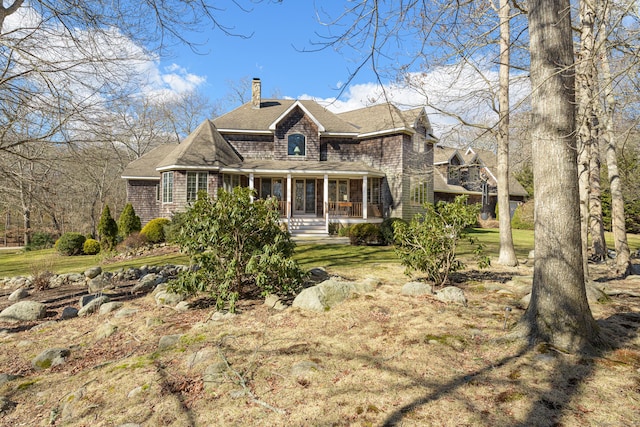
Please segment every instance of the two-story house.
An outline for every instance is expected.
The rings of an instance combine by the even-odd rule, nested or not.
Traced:
[[[261,99],[261,81],[254,78],[251,102],[213,120],[207,120],[179,144],[161,145],[128,165],[121,176],[127,180],[127,197],[144,223],[156,217],[170,217],[195,200],[198,191],[203,190],[215,198],[218,188],[230,189],[235,186],[247,186],[255,190],[255,198],[275,197],[278,201],[282,220],[294,235],[298,229],[314,229],[320,233],[328,233],[330,223],[381,222],[384,217],[411,218],[425,202],[433,202],[433,146],[435,141],[430,123],[424,108],[403,111],[390,104],[381,104],[353,111],[335,114],[313,100]]]
[[[472,148],[459,149],[437,145],[434,148],[434,202],[442,201],[449,202],[459,195],[467,195],[469,203],[480,203],[482,207],[481,214],[483,219],[496,218],[497,190],[497,179],[495,175],[497,168],[497,158],[494,152]],[[510,210],[512,215],[516,207],[526,199],[528,193],[513,176],[509,176],[509,190]]]

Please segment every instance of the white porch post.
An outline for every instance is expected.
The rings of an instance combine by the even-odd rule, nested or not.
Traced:
[[[286,212],[286,216],[288,220],[288,226],[291,216],[291,211],[292,195],[291,188],[292,190],[291,178],[291,174],[287,174],[287,197],[286,199],[287,203]]]
[[[329,207],[328,202],[329,198],[328,179],[328,174],[324,174],[323,191],[323,203],[325,219],[325,230],[328,235],[329,233]]]
[[[368,216],[367,208],[368,202],[367,198],[368,188],[368,178],[365,174],[365,176],[363,176],[363,184],[362,188],[363,192],[363,198],[362,196],[363,204],[362,211],[363,219],[367,220]]]
[[[251,173],[249,175],[249,187],[251,190],[254,190],[254,175],[255,174]],[[255,201],[254,200],[253,191],[250,197],[251,202]]]

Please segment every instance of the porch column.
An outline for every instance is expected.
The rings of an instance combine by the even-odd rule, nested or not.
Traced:
[[[366,174],[364,177],[363,175],[363,183],[362,188],[363,194],[362,198],[363,202],[362,211],[363,219],[367,220],[368,216],[367,208],[368,202],[367,198],[368,188],[368,178]]]
[[[329,197],[328,174],[324,174],[323,191],[323,205],[325,220],[325,230],[328,235],[329,233],[329,208],[328,203]]]
[[[254,175],[255,174],[251,173],[249,175],[249,187],[251,190],[254,190]],[[254,200],[253,191],[252,192],[250,198],[251,202],[255,201]]]
[[[289,221],[291,217],[291,212],[292,194],[291,190],[292,186],[291,181],[291,174],[287,174],[287,195],[286,202],[287,200],[286,212],[286,216]]]

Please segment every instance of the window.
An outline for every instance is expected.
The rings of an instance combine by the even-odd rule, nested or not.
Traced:
[[[223,187],[226,191],[230,192],[232,191],[234,187],[238,187],[241,186],[241,176],[239,175],[232,175],[227,174],[223,175]]]
[[[305,146],[306,140],[304,135],[300,134],[293,134],[288,136],[288,156],[305,156],[306,154]]]
[[[367,197],[368,203],[373,204],[380,204],[381,196],[380,198],[381,190],[380,192],[381,186],[381,178],[369,178],[368,181],[367,193]]]
[[[429,183],[425,180],[418,177],[411,177],[410,182],[410,203],[413,205],[420,205],[420,206],[429,201],[428,197]]]
[[[173,172],[163,172],[162,177],[162,203],[173,203],[173,181],[174,179]]]
[[[345,202],[349,200],[348,195],[348,180],[329,180],[328,184],[330,185],[328,189],[329,193],[329,201],[334,202],[338,201],[341,202],[345,201]]]
[[[187,172],[187,201],[189,202],[197,200],[197,195],[199,191],[207,191],[208,187],[208,172]]]

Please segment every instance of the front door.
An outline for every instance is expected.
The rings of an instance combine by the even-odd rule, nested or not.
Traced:
[[[302,215],[303,214],[315,214],[316,208],[316,183],[315,179],[295,179],[294,186],[294,214]]]

